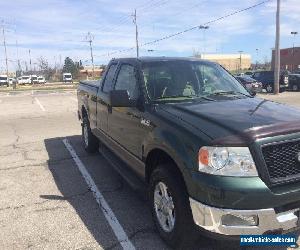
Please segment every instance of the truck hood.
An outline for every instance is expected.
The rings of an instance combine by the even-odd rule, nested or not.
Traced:
[[[243,98],[241,99],[222,100],[215,101],[191,103],[167,104],[163,105],[162,109],[169,113],[197,128],[207,135],[212,139],[212,144],[219,145],[223,144],[234,145],[248,145],[257,139],[262,138],[279,135],[300,132],[300,110],[286,105],[258,98]]]

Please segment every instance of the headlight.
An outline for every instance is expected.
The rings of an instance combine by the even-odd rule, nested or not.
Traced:
[[[199,171],[207,173],[216,175],[233,176],[258,176],[257,172],[256,167],[251,154],[248,147],[211,147],[205,146],[200,149],[198,154],[199,164]]]

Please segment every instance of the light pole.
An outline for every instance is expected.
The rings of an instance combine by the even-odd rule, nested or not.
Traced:
[[[294,63],[295,65],[294,58],[295,44],[295,36],[299,33],[295,31],[293,31],[292,30],[291,35],[293,35],[293,47],[292,62],[292,73],[294,70],[294,65],[295,67]]]
[[[277,0],[277,4],[276,19],[276,31],[275,50],[275,56],[274,75],[274,94],[279,94],[279,89],[280,71],[280,0]]]
[[[242,55],[243,51],[238,51],[240,54],[239,61],[240,59],[240,69],[239,70],[241,74],[242,68]]]
[[[205,39],[206,39],[205,35],[205,31],[210,28],[209,27],[209,26],[200,25],[199,28],[199,29],[203,30],[203,56],[205,53],[206,42]]]
[[[259,49],[257,47],[256,52],[256,65],[255,69],[257,70],[258,66],[258,53]]]

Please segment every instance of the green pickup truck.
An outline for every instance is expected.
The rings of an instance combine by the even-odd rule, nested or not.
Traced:
[[[231,75],[219,65],[211,62],[190,58],[148,57],[144,58],[127,58],[111,60],[101,81],[81,82],[78,87],[78,115],[82,123],[82,135],[84,148],[90,152],[100,150],[103,154],[134,188],[147,190],[155,224],[161,237],[170,245],[178,248],[190,240],[195,231],[217,238],[233,239],[242,234],[269,234],[295,232],[299,227],[300,191],[300,110],[281,104],[258,98],[248,91]]]

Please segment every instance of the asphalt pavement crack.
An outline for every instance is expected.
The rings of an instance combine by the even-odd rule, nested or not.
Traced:
[[[0,208],[0,211],[7,210],[12,210],[19,209],[25,207],[24,205],[21,205],[17,206],[9,206],[2,208]]]
[[[53,211],[60,209],[64,209],[68,207],[65,206],[57,206],[49,208],[37,209],[32,212],[36,212],[34,213],[38,212]]]
[[[4,171],[13,170],[21,168],[30,167],[37,167],[41,166],[46,167],[48,166],[46,162],[42,162],[44,163],[32,164],[28,164],[19,166],[4,168],[0,168],[0,171]]]

